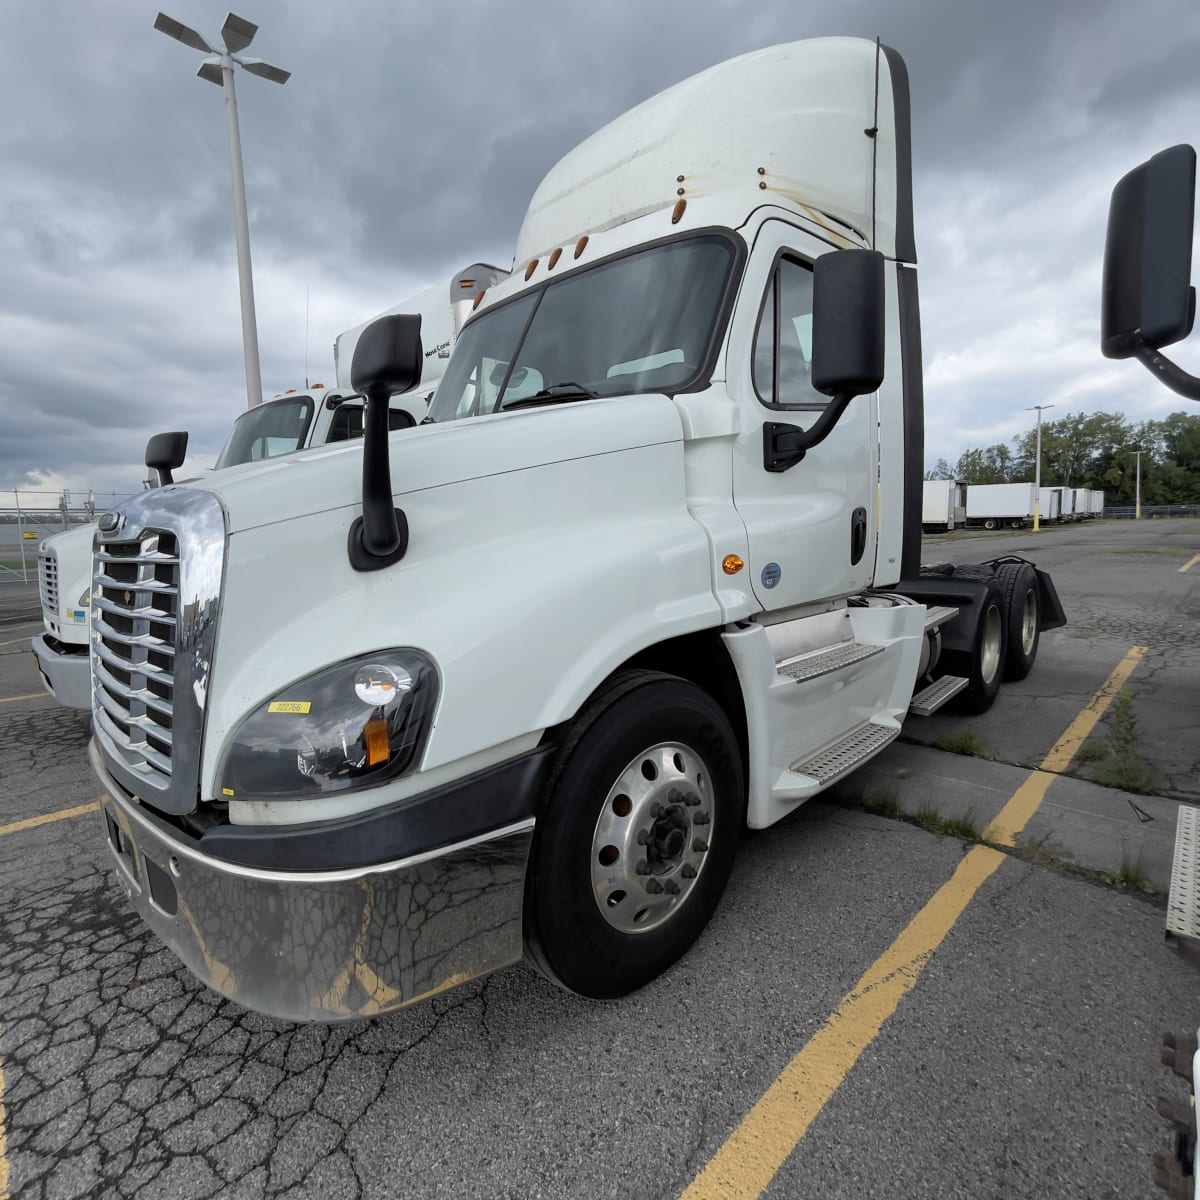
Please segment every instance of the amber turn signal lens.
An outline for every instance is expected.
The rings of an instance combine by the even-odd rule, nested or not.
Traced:
[[[388,726],[386,720],[376,718],[367,722],[364,728],[364,739],[367,755],[367,765],[371,767],[387,762],[390,756]]]
[[[729,554],[724,557],[722,565],[722,569],[726,574],[731,575],[738,573],[744,568],[744,562],[737,554]]]

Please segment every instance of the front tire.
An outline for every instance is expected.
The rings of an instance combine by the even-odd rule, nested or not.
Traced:
[[[728,880],[744,818],[746,798],[737,740],[723,711],[705,691],[678,677],[645,670],[618,673],[569,727],[536,831],[526,895],[526,942],[531,959],[550,978],[578,994],[598,999],[620,997],[650,982],[683,955],[707,924]]]

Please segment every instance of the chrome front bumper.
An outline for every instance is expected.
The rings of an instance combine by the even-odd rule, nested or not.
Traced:
[[[91,709],[91,682],[89,657],[87,653],[70,655],[55,652],[48,644],[43,634],[32,638],[32,647],[43,684],[48,692],[63,706],[87,710]]]
[[[521,959],[523,951],[521,922],[525,872],[534,824],[532,818],[457,844],[375,866],[332,871],[271,871],[218,860],[202,853],[128,797],[106,771],[93,743],[90,758],[107,791],[101,802],[105,832],[123,890],[146,922],[201,981],[246,1008],[286,1020],[331,1022],[368,1018],[412,1004]]]

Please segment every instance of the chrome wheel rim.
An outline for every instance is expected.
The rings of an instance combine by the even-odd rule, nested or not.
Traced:
[[[993,604],[984,612],[980,664],[981,676],[985,684],[990,684],[999,669],[1002,638],[1002,619],[999,606]]]
[[[1029,588],[1026,594],[1022,613],[1021,642],[1023,654],[1028,657],[1033,651],[1037,633],[1037,597],[1033,588]]]
[[[701,756],[680,743],[661,743],[632,758],[609,790],[596,823],[591,849],[591,879],[595,903],[608,924],[624,934],[638,934],[653,930],[672,918],[692,895],[708,856],[713,812],[710,774]]]

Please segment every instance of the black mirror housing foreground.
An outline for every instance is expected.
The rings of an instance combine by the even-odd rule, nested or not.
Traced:
[[[172,471],[182,465],[185,459],[188,440],[188,431],[158,432],[147,441],[143,464],[157,473],[160,486],[171,484],[173,480]]]
[[[1180,144],[1165,149],[1123,176],[1112,190],[1106,235],[1101,302],[1101,349],[1104,356],[1116,359],[1136,357],[1171,390],[1189,398],[1200,399],[1200,381],[1157,352],[1189,335],[1195,319],[1196,294],[1190,283],[1195,194],[1196,152],[1190,145]]]
[[[393,506],[389,454],[389,396],[409,391],[420,381],[423,358],[420,315],[399,314],[383,317],[371,323],[360,336],[354,350],[351,372],[352,387],[365,396],[362,484],[362,514],[349,529],[347,553],[353,569],[361,571],[380,570],[402,559],[408,545],[408,524],[404,513]]]

